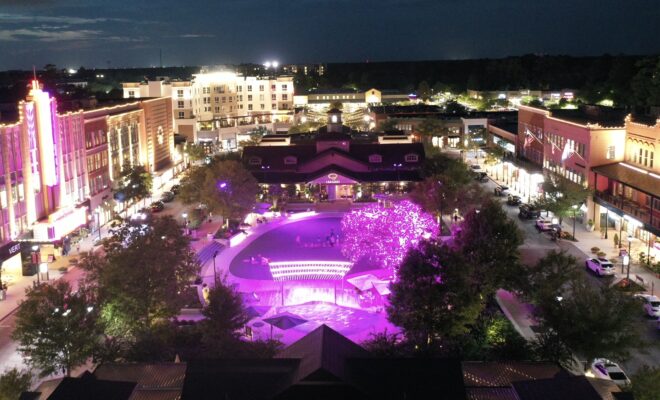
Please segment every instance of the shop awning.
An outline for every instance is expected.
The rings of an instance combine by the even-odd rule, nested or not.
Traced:
[[[602,175],[614,180],[622,183],[632,188],[654,196],[660,198],[660,179],[642,170],[638,170],[636,167],[632,168],[623,163],[615,163],[613,164],[605,165],[592,168],[592,170],[599,175]]]

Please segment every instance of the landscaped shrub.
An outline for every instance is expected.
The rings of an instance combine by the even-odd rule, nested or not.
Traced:
[[[600,252],[600,248],[598,247],[592,247],[591,250],[592,253],[595,254],[599,252]]]

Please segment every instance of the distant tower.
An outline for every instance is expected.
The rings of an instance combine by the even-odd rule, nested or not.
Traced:
[[[336,108],[333,108],[328,111],[327,132],[333,132],[340,133],[343,131],[342,124],[342,111]]]

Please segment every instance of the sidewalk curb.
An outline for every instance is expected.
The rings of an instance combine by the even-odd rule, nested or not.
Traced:
[[[20,308],[20,304],[17,304],[15,308],[11,309],[8,313],[7,312],[4,316],[0,317],[0,323],[1,323],[6,319],[12,315]]]

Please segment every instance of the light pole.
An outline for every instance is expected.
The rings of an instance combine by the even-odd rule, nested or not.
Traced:
[[[188,233],[188,213],[184,213],[180,215],[183,217],[183,224],[186,228],[186,236]]]
[[[574,205],[572,206],[573,210],[573,233],[572,231],[573,240],[575,240],[576,219],[576,211],[578,206],[576,205]]]
[[[101,230],[100,217],[100,213],[97,209],[94,213],[96,217],[96,223],[98,231],[98,236],[99,242],[101,239]]]
[[[215,286],[213,287],[217,287],[218,283],[217,273],[216,268],[216,258],[218,254],[218,253],[217,249],[213,254],[213,264],[214,278],[214,282]]]
[[[31,253],[32,260],[31,260],[35,268],[37,275],[37,285],[41,284],[40,283],[39,260],[40,262],[40,251],[39,253],[40,247],[37,245],[33,245],[31,249],[32,249],[32,255]]]
[[[628,255],[627,253],[628,258],[626,274],[626,280],[629,281],[630,270],[631,256],[631,245],[632,235],[628,235]],[[625,257],[624,260],[625,262]]]
[[[393,166],[397,172],[397,182],[400,181],[400,177],[399,168],[403,167],[402,166],[402,163],[394,163]]]

